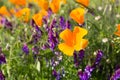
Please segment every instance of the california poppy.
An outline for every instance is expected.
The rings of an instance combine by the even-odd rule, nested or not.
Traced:
[[[23,6],[27,5],[26,4],[26,0],[18,0],[20,1],[16,0],[9,0],[10,2],[16,5]]]
[[[60,0],[52,0],[50,4],[50,7],[53,13],[57,13],[59,11],[60,7]]]
[[[48,15],[46,10],[42,10],[38,13],[33,15],[33,19],[38,26],[41,26],[42,25],[42,21],[43,17]]]
[[[84,5],[84,6],[88,6],[89,4],[89,0],[75,0],[78,2]]]
[[[70,17],[74,20],[79,24],[83,24],[84,22],[84,18],[85,10],[82,8],[77,8],[73,10],[70,12]]]
[[[38,4],[42,10],[43,9],[48,10],[49,5],[49,1],[47,0],[38,0]]]
[[[28,8],[23,8],[23,9],[18,11],[17,13],[16,11],[16,17],[21,18],[26,22],[28,22],[30,13],[30,9]]]
[[[74,31],[73,29],[73,33],[70,29],[66,29],[60,33],[60,39],[61,37],[64,41],[64,42],[59,44],[58,47],[63,53],[69,56],[73,56],[73,54],[74,50],[78,51],[85,48],[87,46],[88,42],[88,40],[82,38],[87,34],[87,30],[83,28],[78,27],[80,26],[75,26]]]
[[[114,33],[115,35],[120,36],[120,25],[119,23],[117,27],[118,31]]]
[[[10,15],[6,7],[7,6],[2,6],[0,9],[0,15],[6,16],[10,16]]]

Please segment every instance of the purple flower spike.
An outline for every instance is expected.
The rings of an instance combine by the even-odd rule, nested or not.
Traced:
[[[84,57],[84,53],[85,51],[84,50],[80,50],[78,55],[80,60],[81,61]]]
[[[77,54],[75,51],[73,55],[74,55],[74,63],[75,67],[78,67],[79,65]]]
[[[25,43],[22,48],[23,52],[26,53],[27,56],[29,53],[29,49],[27,45]]]
[[[60,19],[60,25],[63,30],[67,27],[65,27],[66,25],[65,24],[65,20],[63,16],[61,16]]]
[[[52,74],[54,77],[57,77],[58,74],[55,69],[54,71],[53,69]]]
[[[0,64],[2,64],[6,63],[6,59],[4,54],[2,52],[2,48],[0,46]]]
[[[99,50],[96,57],[95,64],[96,65],[98,65],[101,59],[102,59],[103,53],[103,52]]]
[[[116,80],[120,79],[120,69],[116,70],[114,74],[112,76],[110,80]]]
[[[50,17],[53,13],[51,9],[49,7],[48,12],[48,17]]]
[[[50,28],[48,29],[52,30],[52,28],[56,27],[56,23],[57,23],[56,19],[53,19],[51,23],[50,24]]]
[[[89,80],[88,76],[86,72],[78,71],[78,75],[80,79],[81,80]]]
[[[58,42],[57,36],[53,34],[56,34],[51,30],[50,29],[48,35],[48,39],[49,45],[51,50],[53,51]]]
[[[5,80],[5,76],[3,74],[1,70],[0,71],[0,80]]]
[[[6,63],[6,59],[4,54],[2,53],[0,53],[0,64],[2,64]]]
[[[88,65],[89,66],[86,66],[85,71],[87,74],[89,79],[91,77],[91,73],[93,70],[93,68],[92,67]]]

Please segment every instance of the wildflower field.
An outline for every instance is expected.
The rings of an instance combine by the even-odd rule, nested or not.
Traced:
[[[120,0],[0,0],[0,80],[120,80]]]

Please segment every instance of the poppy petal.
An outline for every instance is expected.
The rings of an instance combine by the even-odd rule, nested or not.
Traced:
[[[68,45],[64,43],[60,43],[58,46],[59,49],[65,54],[69,56],[73,56],[74,48],[69,46]]]
[[[70,29],[66,29],[60,33],[60,38],[64,40],[66,43],[67,41],[72,39],[72,31],[71,33]]]
[[[84,16],[85,10],[82,8],[77,8],[73,10],[70,12],[70,17],[74,20],[79,24],[83,24],[84,22]]]

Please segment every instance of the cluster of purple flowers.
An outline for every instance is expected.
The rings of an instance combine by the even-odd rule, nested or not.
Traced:
[[[103,56],[103,52],[100,50],[98,50],[95,61],[92,66],[88,65],[85,67],[85,68],[83,73],[80,69],[78,72],[78,75],[80,79],[81,80],[89,80],[91,76],[91,74],[96,67],[100,62]]]

